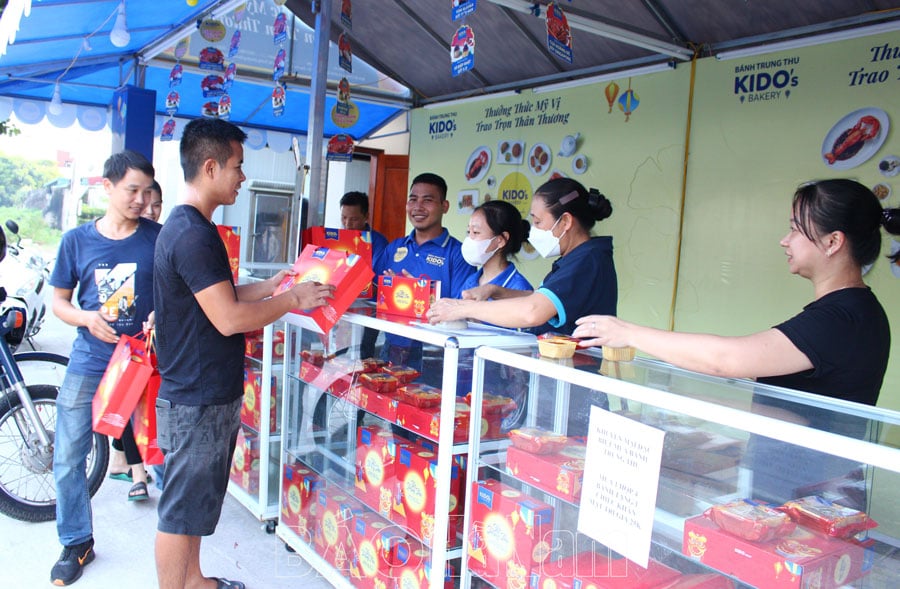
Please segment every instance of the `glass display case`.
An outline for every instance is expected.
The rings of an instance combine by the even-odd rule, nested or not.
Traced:
[[[285,354],[282,401],[282,432],[281,505],[276,534],[335,586],[392,587],[401,577],[407,587],[442,587],[460,574],[462,499],[465,483],[473,351],[478,345],[519,346],[535,341],[533,335],[472,324],[460,330],[444,329],[401,318],[376,317],[369,303],[362,303],[344,314],[335,326],[324,335],[304,328],[296,315],[285,315]],[[504,389],[505,399],[484,423],[483,444],[503,437],[503,428],[524,414],[515,398],[525,399],[525,387]]]
[[[267,522],[267,531],[272,533],[277,522],[281,443],[280,394],[281,389],[280,382],[283,371],[284,343],[284,324],[280,321],[245,335],[244,379],[243,384],[244,397],[241,412],[241,424],[230,474],[229,493],[259,519]]]
[[[900,578],[900,413],[736,379],[708,377],[642,358],[627,363],[602,360],[600,349],[579,350],[572,359],[543,359],[534,345],[518,349],[478,348],[474,364],[474,394],[486,396],[509,378],[529,383],[525,419],[501,441],[483,442],[478,428],[470,428],[469,460],[470,483],[466,496],[462,588],[485,582],[497,588],[624,587],[764,587],[896,587]],[[482,405],[472,406],[471,422],[477,424]]]

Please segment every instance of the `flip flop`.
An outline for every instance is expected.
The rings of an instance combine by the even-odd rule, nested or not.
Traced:
[[[110,473],[108,478],[116,480],[132,482],[133,480],[132,472],[130,468],[127,472],[117,473]],[[150,483],[153,481],[151,474],[148,471],[147,476],[147,482]]]
[[[130,490],[128,494],[128,501],[145,501],[149,499],[149,495],[148,490],[146,483],[142,482],[138,482],[133,485]]]
[[[241,582],[237,581],[232,581],[227,579],[214,577],[213,579],[217,582],[217,589],[245,589],[245,584]]]

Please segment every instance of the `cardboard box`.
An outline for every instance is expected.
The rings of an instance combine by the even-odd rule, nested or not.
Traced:
[[[398,406],[396,423],[408,430],[433,441],[438,441],[440,430],[440,408],[420,408],[401,401]],[[454,422],[454,430],[453,439],[454,443],[463,443],[468,439],[469,417],[469,405],[457,401]]]
[[[426,275],[418,278],[398,275],[390,276],[378,276],[378,291],[375,311],[395,316],[422,319],[432,303],[440,296],[440,281],[430,280]]]
[[[652,559],[646,569],[624,558],[610,558],[606,555],[587,551],[552,562],[546,562],[536,566],[530,577],[530,589],[660,589],[681,577],[681,573]]]
[[[303,232],[303,245],[311,244],[316,246],[358,255],[366,265],[372,268],[373,262],[373,255],[372,232],[366,231],[340,229],[317,226],[308,229]],[[374,286],[371,280],[359,294],[358,298],[371,298],[374,294]]]
[[[318,491],[325,489],[326,481],[297,460],[284,464],[283,473],[280,524],[286,526],[306,543],[312,544],[314,534]]]
[[[384,430],[376,426],[360,426],[357,431],[357,446],[355,468],[355,496],[377,513],[386,518],[391,518],[393,510],[393,492],[397,484],[397,462],[399,449],[404,446],[404,442],[388,430]]]
[[[257,359],[263,359],[264,339],[264,334],[260,333],[245,334],[245,355]],[[285,335],[283,330],[277,330],[273,332],[273,345],[272,354],[273,360],[283,360]]]
[[[431,577],[433,570],[431,558],[431,550],[423,546],[414,539],[409,539],[399,545],[397,551],[398,564],[393,568],[393,574],[396,584],[396,589],[429,589]],[[444,589],[452,589],[454,585],[454,570],[450,562],[447,562],[444,571]]]
[[[433,545],[436,507],[436,486],[437,454],[417,444],[399,446],[397,456],[397,475],[401,500],[399,504],[395,503],[395,508],[405,519],[407,528],[420,540],[427,545]],[[447,540],[449,546],[454,546],[459,520],[460,472],[456,463],[451,463],[450,496],[447,508],[449,516]]]
[[[772,589],[795,588],[836,589],[854,581],[868,573],[872,566],[871,546],[853,541],[836,539],[799,526],[790,535],[765,542],[753,542],[739,538],[724,531],[711,520],[701,515],[685,520],[683,553],[721,572],[738,578],[750,585]]]
[[[370,265],[366,265],[358,255],[306,245],[292,267],[296,275],[286,277],[274,292],[275,297],[289,290],[296,284],[308,281],[330,284],[336,287],[334,295],[324,306],[309,310],[295,309],[291,311],[299,316],[303,327],[323,333],[327,333],[355,300],[358,294],[372,279],[374,275]]]
[[[230,472],[230,479],[250,494],[258,493],[259,489],[260,461],[260,448],[258,435],[240,428],[238,434]]]
[[[238,282],[240,255],[240,226],[235,226],[217,225],[217,230],[225,246],[234,282],[236,285]]]
[[[353,551],[350,561],[350,578],[354,586],[361,589],[383,589],[394,585],[392,574],[397,563],[396,552],[399,545],[405,541],[406,535],[398,526],[373,513],[368,512],[355,516],[351,533],[351,543]]]
[[[552,548],[554,510],[550,505],[534,499],[496,480],[476,481],[473,485],[473,503],[469,505],[471,528],[468,535],[467,557],[470,570],[496,587],[509,588],[525,588],[533,572],[547,558]]]
[[[245,366],[243,387],[244,395],[240,415],[241,423],[258,432],[262,429],[262,423],[261,411],[262,407],[262,371]],[[277,428],[276,412],[277,404],[277,384],[276,379],[272,377],[269,389],[270,401],[270,409],[267,421],[268,431],[275,432]]]
[[[317,491],[317,510],[316,525],[313,544],[315,551],[344,576],[350,576],[350,559],[353,553],[350,537],[354,517],[365,511],[361,503],[337,490],[333,491],[327,489]]]
[[[580,499],[585,467],[585,445],[572,441],[556,453],[540,455],[527,452],[511,445],[507,450],[506,470],[515,477],[535,487],[567,501],[576,502]]]
[[[364,387],[358,387],[358,393],[354,402],[361,408],[380,417],[385,420],[391,423],[396,423],[398,418],[399,400],[393,395],[372,391]]]

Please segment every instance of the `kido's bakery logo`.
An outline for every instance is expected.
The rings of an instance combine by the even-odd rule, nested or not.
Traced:
[[[764,59],[754,62],[740,64],[735,66],[734,71],[733,91],[741,103],[765,102],[790,98],[793,89],[799,85],[799,78],[794,67],[799,65],[800,57],[787,57],[778,59]]]
[[[439,140],[452,138],[457,129],[457,124],[456,120],[458,115],[456,112],[450,112],[433,115],[429,118],[428,125],[428,132],[432,140]]]

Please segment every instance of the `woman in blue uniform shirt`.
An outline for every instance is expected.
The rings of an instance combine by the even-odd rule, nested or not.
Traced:
[[[461,252],[466,262],[481,269],[467,279],[462,286],[463,296],[467,290],[489,284],[503,288],[531,292],[533,288],[526,278],[518,272],[515,265],[509,261],[509,257],[519,252],[523,242],[528,236],[530,226],[528,222],[523,220],[518,210],[510,203],[503,201],[489,201],[475,209],[469,220],[467,236],[462,243]]]
[[[485,284],[462,292],[463,299],[440,299],[429,309],[428,318],[433,323],[463,319],[472,319],[512,328],[531,328],[538,333],[553,330],[570,335],[575,328],[575,320],[587,314],[616,314],[617,298],[617,279],[612,254],[612,237],[593,237],[589,234],[596,222],[608,218],[612,212],[611,201],[595,190],[589,191],[574,179],[562,178],[547,182],[538,188],[533,196],[530,215],[532,224],[528,240],[543,258],[559,257],[539,288],[533,292],[505,288],[496,284]]]

